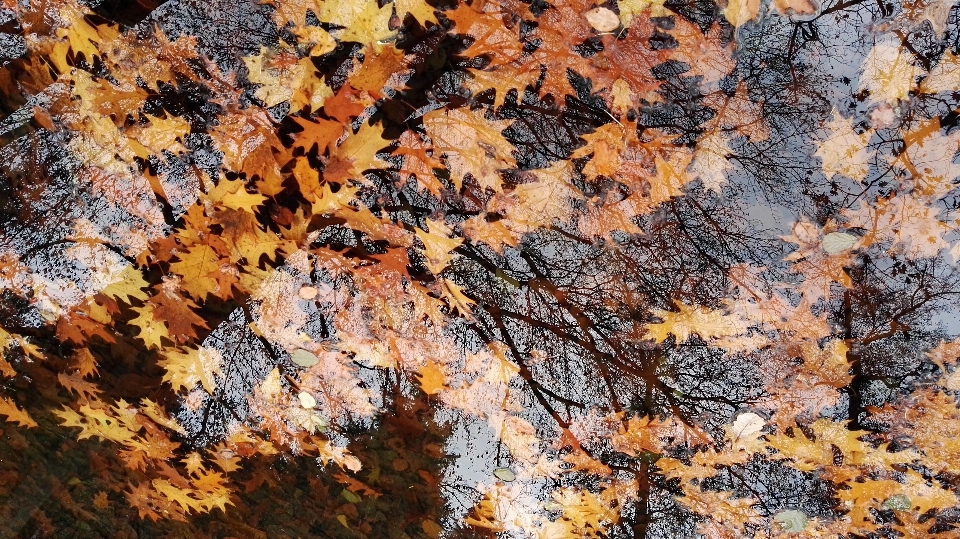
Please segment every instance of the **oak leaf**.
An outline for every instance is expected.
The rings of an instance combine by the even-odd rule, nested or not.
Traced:
[[[5,397],[0,396],[0,415],[7,416],[6,422],[14,422],[23,427],[34,428],[38,426],[38,425],[25,410],[19,409],[13,401]]]
[[[502,136],[502,131],[508,127],[511,122],[485,119],[483,112],[464,109],[444,110],[440,109],[427,113],[423,119],[425,129],[434,146],[434,155],[443,154],[453,181],[458,190],[462,187],[464,179],[468,173],[476,180],[482,189],[490,188],[495,192],[501,191],[501,180],[497,171],[514,167],[516,163],[512,156],[513,146]]]
[[[142,307],[135,307],[131,310],[138,313],[137,317],[129,321],[130,325],[135,326],[140,329],[137,337],[141,339],[148,348],[153,348],[157,349],[162,348],[162,339],[171,339],[169,331],[165,323],[155,318],[151,305]]]

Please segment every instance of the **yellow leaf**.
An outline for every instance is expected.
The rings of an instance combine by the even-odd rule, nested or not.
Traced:
[[[176,139],[182,140],[190,131],[190,124],[181,118],[170,115],[167,119],[146,115],[150,122],[147,126],[138,126],[127,132],[127,136],[133,139],[148,150],[154,155],[161,155],[163,151],[176,152],[185,149]]]
[[[154,348],[158,349],[162,347],[161,339],[165,338],[170,339],[170,335],[165,323],[156,319],[151,306],[147,305],[142,307],[134,307],[132,310],[140,314],[128,323],[140,329],[138,336],[145,343],[148,348]]]
[[[132,297],[145,302],[149,295],[141,290],[149,285],[143,278],[141,271],[130,265],[125,265],[121,271],[113,276],[116,280],[102,290],[102,293],[113,298],[124,301],[130,305]]]
[[[733,26],[738,28],[757,17],[760,6],[760,0],[729,0],[726,9],[722,12],[726,18]]]
[[[171,419],[165,411],[161,408],[159,404],[149,399],[143,399],[139,408],[140,412],[142,413],[159,425],[184,435],[186,434],[185,429],[173,419]]]
[[[438,23],[435,12],[435,8],[423,0],[395,0],[394,3],[397,14],[402,21],[407,14],[412,15],[422,26],[426,26],[427,22]]]
[[[69,408],[53,412],[63,421],[62,426],[80,428],[81,432],[78,436],[78,441],[95,436],[107,440],[120,443],[130,442],[137,434],[129,428],[120,417],[114,415],[107,409],[94,408],[86,404],[79,407],[80,414]]]
[[[464,294],[461,287],[448,279],[442,279],[443,287],[441,294],[448,304],[451,313],[458,312],[461,316],[470,317],[471,313],[471,305],[474,305],[476,302]]]
[[[254,93],[268,108],[284,102],[293,100],[296,95],[298,103],[296,107],[291,107],[291,112],[297,112],[305,104],[309,104],[314,108],[319,108],[326,96],[333,95],[328,87],[325,93],[315,83],[320,81],[314,76],[315,70],[309,59],[300,59],[291,49],[282,49],[276,50],[263,47],[257,55],[244,57],[243,60],[248,70],[248,77],[251,82],[261,85]],[[308,27],[309,31],[303,33],[305,39],[316,39],[315,50],[326,50],[331,44],[335,46],[333,39],[320,28]],[[318,92],[325,95],[317,95],[315,107],[313,94]]]
[[[215,189],[210,190],[208,195],[213,202],[223,207],[255,213],[255,207],[262,205],[267,198],[261,194],[249,193],[245,187],[245,183],[241,180],[228,180],[222,176]]]
[[[920,91],[929,94],[934,94],[944,92],[951,92],[960,90],[960,55],[953,54],[949,48],[943,55],[938,63],[932,68],[927,76],[922,82],[920,86]]]
[[[70,2],[63,5],[59,11],[59,17],[64,26],[57,30],[56,35],[64,41],[55,45],[49,56],[50,60],[60,73],[68,73],[72,68],[67,64],[66,57],[68,48],[76,54],[82,53],[86,61],[92,65],[94,61],[94,56],[100,56],[100,47],[104,44],[114,40],[120,35],[117,26],[106,24],[95,26],[88,22],[85,16],[90,12],[74,3]]]
[[[217,279],[211,275],[220,270],[221,262],[218,254],[208,245],[196,245],[187,248],[185,251],[177,253],[178,260],[170,264],[170,271],[182,277],[181,286],[191,296],[198,300],[202,300],[219,286]]]
[[[452,251],[463,243],[463,238],[448,238],[442,235],[431,232],[426,232],[420,229],[416,229],[416,235],[422,241],[424,245],[428,268],[434,275],[438,275],[449,263],[453,256]]]
[[[705,340],[720,337],[725,337],[738,335],[744,332],[746,328],[744,321],[738,315],[728,315],[719,310],[710,310],[700,306],[688,306],[678,302],[676,306],[680,312],[655,310],[651,313],[665,321],[647,325],[648,338],[652,338],[658,343],[662,343],[671,333],[675,336],[678,343],[686,341],[691,335],[696,334]]]
[[[333,0],[323,2],[315,13],[320,21],[337,25],[344,28],[338,37],[342,41],[356,42],[367,46],[371,46],[390,37],[395,34],[389,27],[389,21],[394,8],[389,3],[380,8],[376,0]]]
[[[422,390],[429,395],[434,395],[447,388],[444,372],[438,363],[432,360],[428,360],[426,364],[419,369],[419,375],[418,380]]]
[[[817,143],[818,148],[815,155],[821,158],[823,172],[828,179],[832,179],[837,173],[860,182],[864,181],[870,165],[870,154],[866,149],[871,135],[869,131],[858,134],[854,131],[852,120],[844,119],[835,108],[831,119],[824,128],[829,134],[821,141]]]
[[[904,488],[905,493],[919,513],[923,514],[932,509],[940,510],[955,506],[960,502],[957,497],[951,490],[939,487],[935,479],[931,485],[918,473],[912,470],[907,470]]]
[[[900,39],[892,35],[882,39],[875,44],[861,66],[861,75],[858,90],[869,89],[871,103],[886,102],[895,103],[900,100],[904,100],[914,87],[916,77],[922,74],[921,68],[916,65],[916,61],[912,54],[901,44]]]
[[[854,526],[861,526],[863,522],[871,520],[870,508],[879,508],[879,503],[893,495],[900,493],[903,489],[903,485],[895,481],[889,480],[871,480],[863,482],[851,482],[846,485],[847,489],[837,489],[837,496],[844,504],[845,508],[849,509],[848,515]]]
[[[7,422],[16,422],[21,426],[32,428],[39,426],[29,415],[26,411],[19,409],[12,400],[5,397],[0,397],[0,415],[4,415],[7,416]]]
[[[501,180],[498,173],[500,169],[513,168],[516,164],[512,156],[513,146],[503,137],[502,132],[511,123],[501,120],[491,121],[484,118],[483,112],[466,109],[443,110],[439,109],[424,115],[424,126],[434,145],[434,155],[446,154],[445,160],[457,189],[461,188],[464,177],[468,173],[474,177],[482,189],[489,188],[498,193],[501,189]]]
[[[201,347],[197,349],[190,349],[184,352],[176,351],[168,351],[163,354],[164,359],[159,360],[158,364],[166,370],[163,380],[170,383],[174,390],[179,391],[182,387],[191,391],[199,382],[208,393],[212,394],[216,386],[215,377],[220,371],[223,361],[220,351],[212,348]]]
[[[672,12],[665,7],[665,0],[619,0],[617,3],[619,10],[619,17],[624,27],[629,27],[635,16],[642,14],[649,9],[649,17],[662,17],[672,15]]]
[[[363,171],[386,167],[387,163],[375,155],[390,145],[382,136],[384,128],[378,124],[370,125],[365,123],[355,134],[350,134],[335,151],[336,156],[350,163],[349,175],[353,179],[363,179]]]
[[[337,45],[335,40],[327,31],[315,26],[304,26],[296,29],[294,32],[301,44],[308,44],[311,46],[310,57],[321,56],[334,50]]]

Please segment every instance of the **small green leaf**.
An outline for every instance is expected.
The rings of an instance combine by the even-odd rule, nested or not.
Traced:
[[[787,510],[779,513],[774,516],[774,520],[779,523],[784,531],[793,533],[803,531],[808,523],[808,518],[806,514],[801,511],[795,510]]]
[[[500,468],[496,468],[493,473],[497,478],[505,482],[512,482],[516,479],[516,475],[514,471],[509,468],[502,467]]]
[[[901,494],[888,497],[882,504],[882,509],[896,511],[909,511],[912,507],[912,502],[908,496]]]
[[[834,232],[825,235],[822,241],[822,249],[829,254],[835,254],[851,248],[859,241],[858,237],[849,233],[839,232]]]
[[[316,365],[319,361],[316,355],[304,349],[298,349],[291,353],[291,361],[301,367],[308,368]]]
[[[341,496],[349,502],[354,504],[362,502],[362,498],[356,494],[346,489],[341,492]]]

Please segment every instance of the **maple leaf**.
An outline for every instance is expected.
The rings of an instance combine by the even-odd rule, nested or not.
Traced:
[[[131,265],[125,265],[118,271],[113,270],[115,266],[111,266],[110,276],[106,278],[111,282],[101,290],[101,293],[116,299],[121,299],[130,305],[132,297],[141,300],[147,300],[147,295],[141,290],[147,286],[147,282],[144,280],[141,272]]]
[[[381,98],[390,95],[394,95],[396,91],[402,89],[412,72],[407,65],[407,55],[402,51],[394,47],[382,47],[376,53],[368,55],[361,66],[350,78],[350,83],[352,87],[362,92],[366,92],[375,98]]]
[[[916,65],[914,56],[900,45],[899,37],[889,36],[878,41],[864,60],[861,69],[861,75],[858,90],[866,89],[870,91],[870,99],[871,103],[882,102],[896,102],[905,99],[910,91],[914,89],[916,78],[922,74],[921,68]]]
[[[863,241],[866,245],[883,241],[890,242],[892,248],[903,252],[911,257],[934,257],[943,249],[951,247],[942,237],[952,229],[947,223],[937,218],[938,208],[928,206],[923,200],[916,196],[908,194],[878,200],[873,206],[861,202],[857,209],[842,211],[849,220],[849,226],[865,228],[868,232]]]
[[[462,225],[464,235],[475,242],[483,242],[489,246],[498,253],[502,254],[504,246],[516,247],[519,243],[521,234],[516,232],[505,224],[502,219],[490,220],[484,215],[477,215],[465,221]]]
[[[159,360],[158,364],[166,370],[163,380],[169,382],[175,391],[185,388],[189,390],[194,388],[198,382],[211,395],[216,386],[215,376],[219,374],[223,363],[223,358],[217,349],[201,347],[196,349],[189,349],[185,352],[175,351],[167,351],[163,353],[164,359]]]
[[[915,28],[919,26],[925,22],[929,22],[936,36],[941,36],[945,33],[947,19],[954,4],[948,0],[915,0],[904,2],[902,13],[898,15],[897,19],[909,21],[908,27]]]
[[[327,163],[324,173],[325,180],[341,182],[347,179],[362,179],[364,171],[380,168],[386,168],[389,164],[376,156],[388,147],[389,143],[382,138],[383,127],[378,124],[371,125],[366,123],[354,134],[349,134],[331,154],[331,160]]]
[[[960,55],[953,54],[952,50],[946,50],[943,55],[935,66],[931,68],[925,79],[920,83],[920,91],[924,93],[933,94],[944,92],[950,92],[960,90]]]
[[[648,416],[633,416],[626,422],[626,426],[621,425],[618,433],[611,438],[611,445],[615,450],[635,457],[643,452],[659,453],[663,452],[663,444],[660,438],[665,427],[670,428],[669,425]]]
[[[648,16],[633,18],[628,34],[621,39],[615,39],[611,36],[605,39],[606,52],[602,61],[598,60],[594,68],[583,67],[579,71],[596,79],[598,86],[613,88],[617,81],[623,81],[627,88],[621,88],[621,92],[626,89],[635,97],[653,102],[661,100],[656,92],[662,83],[653,75],[653,68],[665,61],[669,54],[669,50],[659,50],[650,46],[650,39],[656,31]]]
[[[688,167],[688,171],[692,176],[700,179],[706,189],[718,193],[727,182],[727,176],[733,167],[727,159],[731,152],[728,138],[720,132],[713,132],[701,138],[696,147],[693,159]]]
[[[946,373],[946,365],[954,365],[960,358],[960,339],[949,343],[942,340],[938,345],[926,351],[925,355],[930,361],[939,367],[942,373]]]
[[[769,129],[764,115],[763,104],[751,98],[750,91],[742,81],[731,96],[722,91],[710,93],[704,99],[704,104],[716,111],[716,116],[707,122],[706,127],[711,130],[724,129],[733,129],[755,142],[769,139]]]
[[[433,145],[425,142],[421,136],[413,131],[407,130],[397,140],[398,147],[393,150],[394,155],[404,156],[403,164],[400,169],[401,173],[414,175],[421,186],[425,188],[435,196],[439,197],[444,186],[435,176],[434,169],[443,169],[442,161],[433,155]]]
[[[658,343],[662,343],[671,334],[675,336],[678,344],[687,340],[692,334],[696,334],[705,340],[738,335],[746,331],[746,326],[742,318],[735,314],[726,314],[720,310],[710,310],[701,306],[689,306],[679,302],[675,304],[679,312],[656,310],[651,311],[653,315],[664,320],[662,323],[647,324],[647,338],[651,338]]]
[[[299,26],[294,32],[300,43],[310,46],[309,56],[314,57],[324,55],[336,49],[337,44],[334,38],[324,29],[314,26]]]
[[[460,33],[469,35],[473,40],[472,44],[462,53],[466,56],[477,56],[488,53],[492,58],[490,67],[495,67],[507,64],[519,58],[523,51],[517,28],[508,28],[503,23],[504,17],[510,17],[510,13],[496,10],[492,5],[480,13],[467,3],[459,3],[456,9],[445,12],[445,16],[456,24],[456,28]]]
[[[169,331],[178,342],[182,343],[197,337],[196,328],[208,329],[205,320],[194,312],[199,306],[189,299],[181,296],[175,292],[181,282],[177,279],[167,279],[156,287],[158,293],[149,299],[147,304],[153,308],[153,314],[154,318],[164,323]],[[226,297],[215,289],[214,293],[221,297]],[[221,293],[224,287],[222,282],[218,282]]]
[[[835,108],[832,119],[826,124],[825,129],[829,133],[819,144],[815,155],[821,158],[823,171],[829,180],[836,174],[840,174],[860,182],[864,181],[868,172],[870,155],[867,151],[867,144],[871,136],[871,132],[856,133],[851,120],[844,119]]]
[[[691,163],[693,155],[686,151],[676,151],[671,153],[667,161],[657,154],[655,158],[656,176],[650,178],[650,190],[649,194],[650,204],[655,206],[672,198],[683,195],[682,187],[695,179],[687,170]]]
[[[370,0],[359,1],[326,1],[317,6],[315,13],[319,20],[342,27],[342,31],[333,33],[342,41],[352,41],[368,46],[374,46],[377,42],[386,40],[395,33],[389,28],[389,22],[394,8],[389,4],[380,7],[376,1]]]
[[[892,161],[909,171],[915,191],[931,203],[947,195],[955,186],[953,182],[960,174],[960,165],[954,164],[953,159],[958,140],[957,134],[943,135],[938,119],[927,123],[919,125],[904,135],[905,150]]]
[[[248,77],[251,82],[260,85],[254,95],[268,107],[273,107],[281,103],[292,99],[301,86],[308,71],[307,65],[301,64],[293,51],[285,50],[274,51],[262,46],[259,54],[242,58],[248,70]],[[317,107],[321,106],[325,95],[319,95],[316,100]],[[327,94],[332,95],[332,91],[327,88]],[[332,38],[325,36],[332,42]],[[314,100],[310,99],[311,105]]]
[[[730,43],[724,43],[722,30],[716,23],[704,33],[699,26],[681,17],[677,17],[675,26],[670,33],[679,43],[678,47],[669,50],[668,57],[673,60],[682,62],[690,66],[689,74],[693,76],[702,76],[707,83],[714,83],[733,71],[736,64],[732,54],[732,48]]]
[[[184,139],[186,135],[190,133],[190,124],[182,118],[171,116],[167,118],[145,115],[149,122],[145,125],[138,125],[127,131],[125,135],[134,140],[152,155],[160,155],[164,152],[178,153],[187,149],[177,141]]]
[[[219,255],[210,245],[202,244],[189,247],[177,255],[178,260],[170,264],[170,271],[182,277],[181,286],[189,295],[198,300],[204,300],[207,295],[219,290],[219,284],[215,274],[220,272],[221,260]]]
[[[516,203],[507,209],[508,219],[525,227],[533,228],[552,225],[556,222],[565,223],[571,221],[571,201],[582,198],[572,181],[573,167],[569,161],[559,161],[546,169],[536,169],[531,172],[539,181],[517,185],[510,197],[516,199]]]

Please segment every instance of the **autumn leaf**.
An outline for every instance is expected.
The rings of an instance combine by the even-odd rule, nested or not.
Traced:
[[[891,36],[878,41],[864,60],[861,69],[859,88],[870,90],[870,102],[890,102],[894,103],[907,97],[908,93],[914,89],[916,78],[923,73],[915,63],[915,59],[911,53],[900,46],[899,39]]]
[[[18,425],[29,428],[36,428],[38,425],[25,410],[19,409],[13,401],[5,397],[0,397],[0,415],[4,415],[7,417],[6,422],[16,422]]]
[[[869,167],[870,154],[867,150],[867,144],[871,135],[868,131],[856,134],[850,121],[841,117],[838,111],[834,110],[832,119],[826,124],[825,129],[829,133],[824,140],[819,143],[816,155],[821,158],[824,173],[829,179],[838,173],[861,182],[865,180]]]
[[[735,27],[739,27],[756,18],[758,14],[760,5],[759,0],[729,0],[726,8],[724,14],[728,21]]]
[[[175,391],[184,388],[191,390],[199,382],[207,392],[212,394],[216,386],[215,377],[220,371],[223,361],[219,351],[215,349],[200,348],[183,351],[168,351],[164,353],[164,358],[157,363],[166,370],[164,381],[169,382]]]
[[[653,315],[665,321],[647,325],[647,336],[659,343],[663,342],[670,335],[674,335],[678,344],[688,340],[691,335],[695,334],[705,340],[738,335],[744,332],[746,328],[743,320],[736,315],[729,315],[719,310],[710,310],[701,306],[690,306],[680,303],[676,303],[678,312],[656,310],[652,311]]]
[[[464,109],[457,109],[448,111],[437,110],[426,114],[423,119],[427,134],[433,142],[435,155],[443,154],[457,189],[461,188],[468,172],[482,188],[488,188],[499,192],[501,184],[498,171],[516,165],[512,155],[512,147],[502,135],[502,131],[509,126],[509,122],[500,120],[489,121],[480,113]]]
[[[255,213],[256,207],[262,205],[266,198],[262,195],[249,193],[246,189],[243,182],[239,180],[228,180],[224,177],[208,194],[211,201],[223,207],[235,210],[240,210]]]

